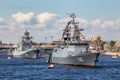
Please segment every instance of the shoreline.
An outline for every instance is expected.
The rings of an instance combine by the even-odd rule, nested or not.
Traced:
[[[106,51],[102,50],[104,51],[91,50],[92,53],[98,53],[98,52],[103,55],[116,56],[120,57],[120,52],[114,52]]]
[[[120,52],[106,52],[105,54],[107,55],[116,56],[120,57]]]

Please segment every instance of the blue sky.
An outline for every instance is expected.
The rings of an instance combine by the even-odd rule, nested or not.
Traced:
[[[19,12],[36,12],[34,13],[38,14],[42,12],[48,12],[57,14],[65,16],[64,15],[67,13],[75,12],[77,14],[82,17],[89,18],[103,17],[112,18],[117,18],[119,17],[120,9],[120,0],[114,0],[116,1],[110,0],[70,0],[72,1],[68,0],[48,0],[50,1],[46,0],[1,0],[0,3],[0,17],[10,17],[11,14]]]
[[[16,38],[20,38],[17,36],[21,36],[22,33],[23,35],[23,31],[26,27],[24,26],[26,25],[25,23],[29,24],[29,28],[28,26],[27,29],[30,29],[31,35],[36,36],[35,41],[40,42],[40,41],[44,41],[44,37],[41,39],[37,37],[41,35],[36,35],[37,33],[41,34],[40,30],[41,31],[45,31],[41,33],[45,33],[47,37],[51,35],[46,34],[46,31],[50,32],[54,31],[53,36],[57,36],[55,32],[59,32],[57,30],[63,30],[58,26],[52,25],[54,24],[59,25],[63,24],[63,28],[65,24],[64,20],[68,16],[65,14],[70,13],[76,13],[77,17],[81,20],[82,24],[82,26],[89,32],[85,32],[87,37],[90,34],[98,34],[104,37],[103,38],[103,39],[108,40],[119,40],[120,38],[118,38],[120,33],[120,0],[0,0],[0,35],[3,35],[7,37],[0,37],[0,40],[2,40],[6,42],[16,42],[20,41]],[[41,14],[43,20],[37,18],[41,18],[36,16],[40,16]],[[9,33],[10,35],[10,37],[7,36],[5,32]],[[19,16],[23,16],[23,14],[25,18],[26,17],[28,18],[26,19]],[[12,37],[16,37],[15,39],[11,39],[9,38],[14,38]],[[38,24],[40,25],[39,30],[38,28]],[[49,18],[48,18],[44,16],[49,16]],[[36,18],[37,19],[39,20],[37,22]],[[42,23],[40,22],[41,20],[42,22]],[[111,34],[111,36],[107,36],[110,35]],[[112,32],[113,32],[115,33],[111,33]],[[59,33],[57,34],[60,35]],[[113,37],[112,39],[110,38]],[[18,19],[19,17],[19,21]],[[34,29],[33,27],[34,25]]]

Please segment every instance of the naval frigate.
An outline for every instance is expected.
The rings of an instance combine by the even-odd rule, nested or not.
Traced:
[[[60,42],[60,43],[57,48],[54,48],[53,52],[46,58],[48,63],[64,64],[67,65],[82,66],[87,66],[94,67],[97,61],[98,61],[98,57],[100,53],[92,53],[89,47],[89,44],[85,38],[85,37],[82,33],[83,30],[84,32],[84,29],[77,27],[79,26],[79,22],[76,20],[76,15],[74,13],[69,16],[73,19],[69,21],[68,22],[64,30],[63,31],[62,38]]]
[[[18,48],[13,51],[12,53],[13,57],[22,58],[29,58],[32,59],[30,58],[35,59],[38,57],[39,50],[36,48],[32,47],[33,43],[31,39],[32,39],[32,35],[31,37],[30,34],[26,29],[26,33],[25,31],[24,36],[22,36],[22,40],[19,44]]]

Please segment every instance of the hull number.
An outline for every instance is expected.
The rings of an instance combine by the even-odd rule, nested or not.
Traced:
[[[80,62],[84,62],[83,58],[81,57],[77,57],[78,61]]]

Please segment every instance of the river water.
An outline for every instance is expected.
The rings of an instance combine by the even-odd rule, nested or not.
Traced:
[[[15,58],[8,60],[8,58],[6,57],[1,57],[0,60],[0,80],[120,80],[120,58],[113,58],[110,56],[100,55],[99,58],[99,62],[97,62],[96,67],[92,68],[88,67],[78,67],[72,66],[60,65],[54,64],[55,68],[54,69],[50,69],[48,68],[49,64],[45,62],[45,58],[44,57],[37,59],[23,59]]]

